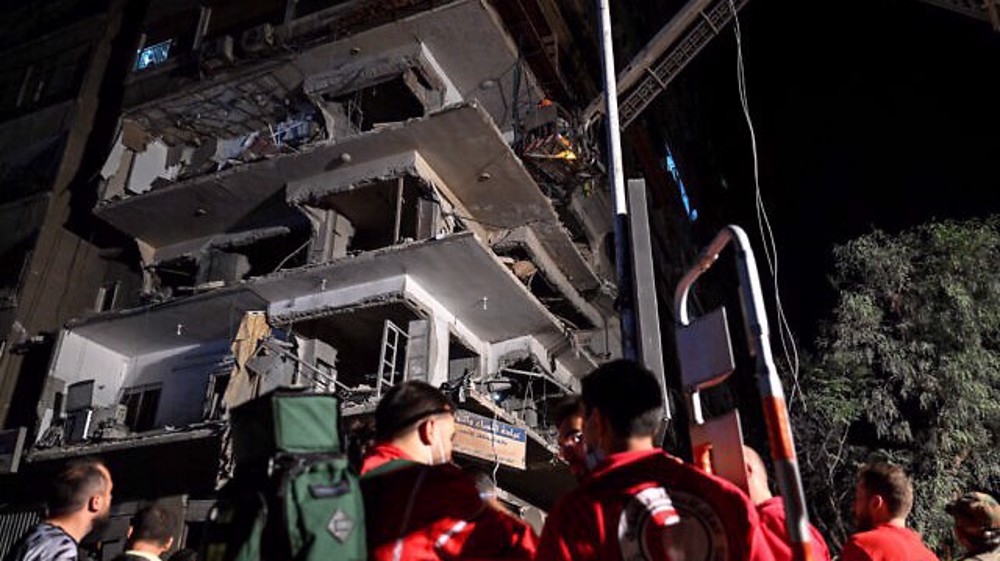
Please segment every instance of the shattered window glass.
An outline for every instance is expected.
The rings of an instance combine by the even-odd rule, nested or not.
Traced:
[[[167,61],[169,57],[169,53],[173,40],[168,38],[168,40],[146,47],[138,51],[135,67],[136,72],[152,67],[160,65]]]

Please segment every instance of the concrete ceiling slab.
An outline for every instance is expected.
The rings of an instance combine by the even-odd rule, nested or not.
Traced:
[[[476,104],[458,104],[425,117],[386,126],[333,143],[316,144],[297,153],[237,166],[215,173],[174,184],[100,206],[94,211],[98,216],[123,231],[155,247],[171,245],[193,238],[228,232],[252,211],[288,184],[348,166],[345,162],[369,162],[389,155],[417,151],[472,215],[471,219],[494,228],[510,228],[537,223],[558,224],[558,218],[549,200],[544,196],[520,161],[506,144],[488,114]]]
[[[327,74],[333,69],[349,66],[361,59],[398,49],[409,49],[422,43],[441,72],[461,98],[479,102],[505,131],[511,128],[511,100],[530,103],[539,101],[543,95],[527,64],[521,67],[520,91],[514,92],[515,69],[519,63],[518,48],[495,11],[483,0],[460,0],[353,35],[339,41],[316,46],[294,57],[276,57],[217,76],[208,82],[197,83],[174,94],[137,106],[129,111],[129,116],[161,131],[173,126],[178,120],[187,120],[200,111],[207,115],[216,110],[229,114],[232,104],[225,96],[230,86],[239,86],[243,98],[280,98],[299,88],[309,76]]]
[[[248,289],[238,288],[219,290],[155,306],[133,309],[104,315],[71,324],[68,328],[75,333],[119,353],[132,357],[164,350],[204,344],[230,339],[235,335],[245,312],[253,310],[266,311],[267,303]]]
[[[129,356],[232,339],[246,311],[268,309],[271,320],[280,323],[294,321],[298,311],[316,318],[315,309],[309,310],[310,297],[354,287],[352,300],[344,306],[360,304],[370,298],[406,294],[408,281],[415,283],[483,341],[494,342],[531,334],[547,340],[563,338],[563,327],[497,259],[488,248],[471,233],[461,233],[435,240],[395,246],[340,259],[323,265],[302,267],[255,279],[237,287],[220,289],[174,302],[103,315],[71,324],[69,329],[112,350]]]
[[[450,82],[466,101],[475,100],[486,109],[503,131],[511,128],[511,99],[520,103],[540,101],[544,95],[527,65],[519,62],[517,45],[507,32],[498,14],[484,0],[461,0],[361,33],[340,41],[317,47],[304,53],[293,64],[303,75],[318,73],[367,53],[376,53],[418,42],[425,45]],[[521,64],[521,90],[514,93],[514,77],[517,64]]]
[[[323,265],[295,269],[254,280],[250,284],[251,289],[272,304],[271,317],[279,316],[283,308],[289,310],[287,320],[293,319],[298,312],[309,313],[297,306],[295,301],[317,294],[321,290],[334,291],[350,287],[370,285],[376,281],[403,276],[415,283],[434,298],[472,332],[486,342],[494,342],[526,335],[560,336],[563,327],[497,259],[488,248],[471,233],[462,233],[435,240],[402,245],[345,258]],[[369,296],[379,296],[374,287]]]
[[[99,205],[94,211],[97,216],[121,231],[142,241],[156,249],[199,238],[254,229],[254,225],[242,223],[246,218],[276,195],[284,202],[281,193],[284,184],[280,168],[273,165],[249,164],[155,189],[145,193]],[[252,173],[247,173],[246,166],[256,166]],[[265,160],[256,164],[271,164],[274,160]],[[261,223],[256,227],[267,227],[268,223]]]

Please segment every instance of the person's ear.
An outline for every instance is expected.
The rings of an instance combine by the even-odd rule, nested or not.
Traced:
[[[164,551],[169,551],[173,545],[174,541],[174,540],[173,536],[170,536],[167,540],[164,545]]]
[[[872,512],[880,512],[886,508],[886,503],[884,499],[881,495],[872,495],[869,499],[868,505]]]
[[[433,417],[429,417],[418,425],[418,434],[421,444],[428,446],[433,445],[433,438],[435,430]]]
[[[101,511],[102,503],[102,497],[99,495],[93,495],[88,498],[86,506],[87,510],[92,513],[97,513]]]
[[[134,529],[132,525],[129,525],[127,532],[127,539],[131,539],[133,533],[133,529]]]

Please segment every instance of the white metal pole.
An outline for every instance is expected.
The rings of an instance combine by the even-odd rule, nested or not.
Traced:
[[[635,302],[632,269],[632,257],[627,201],[623,169],[615,67],[612,36],[609,0],[598,0],[606,113],[608,171],[609,182],[612,188],[615,216],[614,223],[616,258],[623,357],[632,360],[639,360],[636,320],[634,309]]]
[[[627,214],[626,194],[623,175],[622,155],[616,79],[609,0],[598,0],[601,32],[602,62],[605,94],[606,126],[608,130],[608,171],[614,194],[615,212],[619,215]]]

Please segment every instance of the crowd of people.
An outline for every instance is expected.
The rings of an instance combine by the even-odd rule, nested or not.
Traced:
[[[755,450],[745,447],[746,488],[687,464],[657,447],[654,442],[662,416],[660,387],[651,373],[631,361],[614,361],[598,368],[583,379],[581,395],[564,403],[556,416],[559,448],[579,484],[551,510],[540,535],[479,486],[475,478],[451,463],[456,407],[443,392],[425,383],[410,380],[388,390],[375,411],[376,442],[367,452],[361,469],[369,559],[380,561],[455,559],[619,560],[792,561],[783,501],[772,494],[764,461]],[[853,510],[856,531],[842,547],[842,561],[937,561],[937,557],[906,524],[913,502],[913,485],[902,467],[885,463],[863,465],[857,476]],[[113,476],[99,460],[71,461],[54,479],[47,502],[48,517],[22,537],[6,561],[77,561],[77,543],[109,520]],[[972,491],[952,502],[947,509],[954,519],[956,536],[971,561],[1000,561],[1000,504],[987,494]],[[119,559],[160,561],[172,547],[177,515],[162,506],[153,505],[136,512],[129,530],[129,546]],[[831,561],[828,546],[816,528],[809,528],[814,561]],[[181,550],[168,559],[193,559],[194,551]]]

